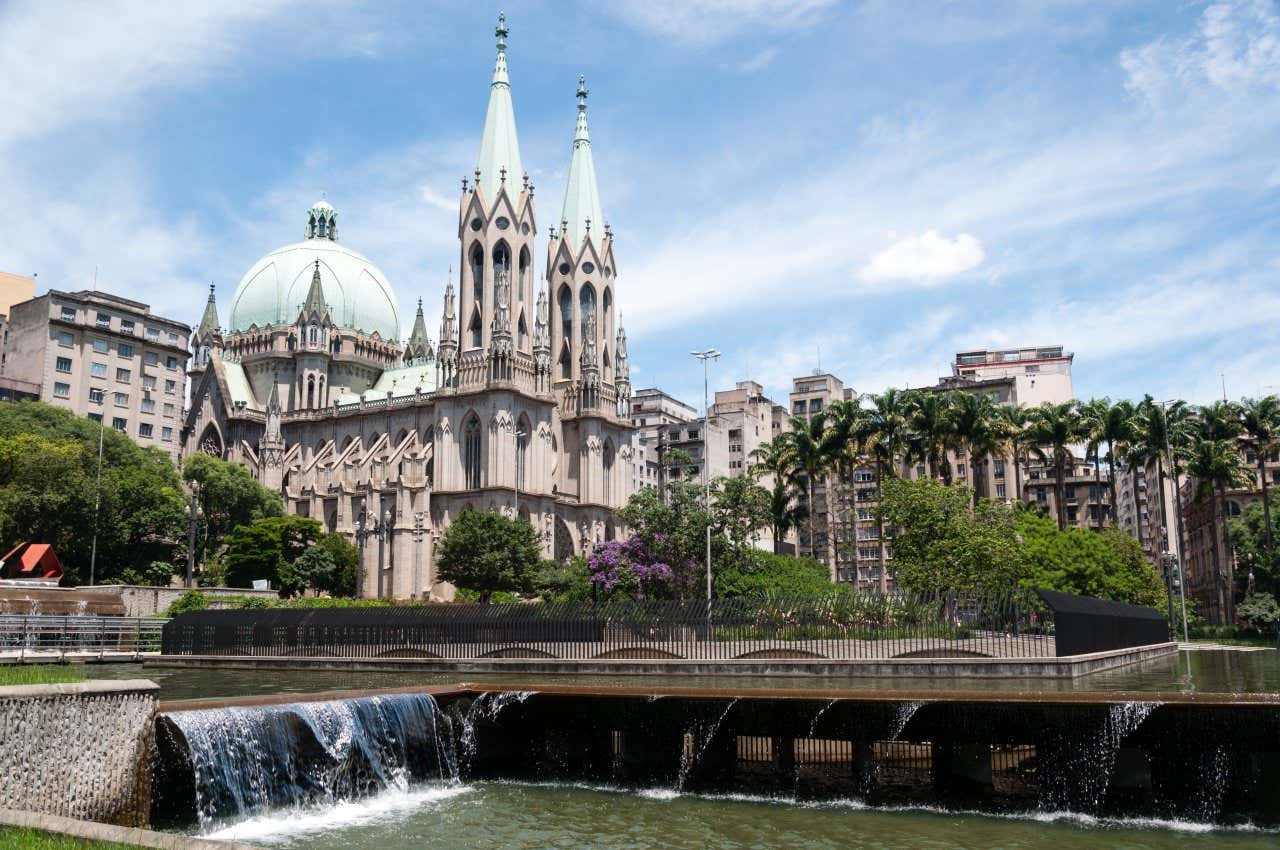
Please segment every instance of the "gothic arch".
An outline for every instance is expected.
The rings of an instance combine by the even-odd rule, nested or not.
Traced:
[[[216,423],[210,422],[205,428],[197,444],[199,451],[221,459],[225,457],[225,443]]]
[[[617,535],[616,528],[613,518],[611,516],[607,518],[606,517],[604,534],[605,536],[605,541],[611,541],[615,540]]]
[[[472,295],[478,309],[483,303],[484,251],[479,241],[474,241],[469,252],[472,281]]]
[[[532,434],[532,427],[527,414],[521,413],[516,426],[515,448],[516,480],[517,488],[521,491],[528,491],[528,448],[531,442]]]
[[[460,444],[460,457],[464,478],[465,489],[479,489],[482,485],[483,457],[483,436],[484,430],[480,418],[474,411],[470,411],[463,420]]]
[[[613,476],[616,454],[613,439],[607,438],[604,444],[602,455],[603,479],[602,500],[605,505],[612,504],[613,490]]]
[[[526,288],[532,289],[531,270],[532,266],[529,251],[527,246],[522,246],[519,255],[519,262],[518,275],[519,285],[516,287],[517,291],[517,301],[523,301]]]
[[[571,532],[568,526],[560,516],[556,516],[554,526],[554,559],[558,562],[565,562],[575,554],[575,546]]]
[[[580,289],[579,299],[581,318],[584,334],[589,317],[594,317],[596,310],[596,295],[595,290],[590,282],[585,282]],[[597,319],[597,326],[600,324]]]

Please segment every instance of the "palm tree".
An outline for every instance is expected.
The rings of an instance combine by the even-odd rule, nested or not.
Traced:
[[[998,408],[998,414],[1001,420],[1001,432],[1006,446],[1013,460],[1015,478],[1014,501],[1019,502],[1022,498],[1022,488],[1021,465],[1022,459],[1030,449],[1027,426],[1028,420],[1028,409],[1015,405],[1006,405]]]
[[[1181,421],[1184,417],[1185,402],[1175,401],[1165,404],[1157,402],[1148,394],[1137,406],[1132,422],[1132,438],[1136,444],[1142,447],[1141,453],[1145,458],[1148,466],[1154,462],[1160,487],[1159,492],[1161,526],[1164,530],[1166,544],[1173,531],[1169,528],[1165,492],[1165,474],[1166,464],[1173,465],[1168,455],[1173,446],[1173,435],[1170,430],[1170,421]]]
[[[953,402],[950,394],[927,392],[912,392],[908,411],[908,421],[910,433],[908,458],[927,462],[929,477],[940,478],[948,485],[952,482],[952,470],[946,455],[947,450],[954,446],[955,432],[953,417]]]
[[[1107,408],[1099,429],[1099,437],[1107,446],[1107,461],[1111,472],[1109,486],[1111,498],[1111,508],[1113,519],[1118,519],[1118,491],[1117,478],[1119,463],[1133,437],[1133,420],[1136,410],[1129,400],[1120,400]]]
[[[1047,463],[1052,463],[1055,471],[1055,496],[1059,530],[1066,530],[1065,479],[1068,465],[1072,459],[1071,447],[1081,439],[1081,418],[1074,402],[1055,403],[1045,402],[1040,407],[1029,410],[1028,437],[1034,446],[1032,450],[1035,455]]]
[[[902,461],[907,451],[909,435],[907,418],[908,412],[909,393],[891,387],[883,393],[871,396],[871,405],[861,423],[859,441],[865,454],[873,463],[877,493],[886,476],[896,477]],[[878,555],[882,590],[887,589],[887,548],[883,525],[877,512]]]
[[[1108,398],[1093,399],[1080,405],[1083,435],[1086,439],[1087,451],[1086,457],[1092,457],[1095,473],[1094,483],[1095,492],[1099,494],[1099,502],[1101,491],[1101,447],[1105,439],[1104,429],[1107,416],[1112,406]],[[1095,529],[1101,531],[1107,513],[1104,505],[1095,518]]]
[[[807,494],[806,508],[808,516],[810,555],[816,557],[816,540],[814,498],[815,480],[825,473],[829,465],[831,454],[825,413],[819,412],[809,417],[793,416],[790,421],[791,429],[781,435],[793,474],[803,478]],[[834,564],[829,564],[830,568],[834,574]]]
[[[1267,459],[1280,445],[1280,399],[1272,394],[1259,399],[1244,399],[1239,406],[1240,422],[1243,432],[1256,454],[1257,473],[1261,487],[1265,526],[1265,544],[1268,564],[1273,564],[1273,536],[1269,500],[1269,488],[1265,464]]]
[[[996,412],[996,405],[988,395],[962,392],[955,395],[952,416],[952,424],[956,441],[968,447],[973,487],[973,500],[976,507],[979,496],[986,496],[985,487],[986,477],[983,473],[988,456],[999,451],[1003,442],[1003,437],[1000,419]]]
[[[861,438],[866,412],[856,398],[831,402],[826,409],[827,432],[824,439],[824,445],[828,455],[828,467],[834,471],[834,482],[829,481],[827,487],[829,507],[828,514],[833,552],[838,557],[839,542],[844,536],[836,533],[838,525],[842,527],[847,523],[851,532],[853,528],[852,489],[853,471],[860,461]],[[850,545],[856,549],[856,534],[850,534]]]
[[[799,483],[795,478],[789,449],[783,434],[758,447],[750,454],[754,462],[748,470],[757,478],[770,477],[770,524],[773,537],[774,554],[781,554],[787,533],[793,529],[798,530],[807,513],[804,507],[796,502],[795,495]]]
[[[1226,488],[1244,485],[1251,479],[1252,473],[1246,468],[1234,438],[1215,439],[1203,432],[1194,436],[1188,449],[1187,472],[1196,478],[1195,502],[1202,504],[1208,502],[1210,515],[1215,582],[1217,587],[1220,622],[1234,623],[1234,607],[1235,585],[1234,566],[1230,551],[1226,553],[1226,568],[1224,574],[1219,532],[1218,515],[1222,512],[1224,527],[1226,522]],[[1201,417],[1201,427],[1211,432],[1216,428],[1211,410],[1209,418]]]

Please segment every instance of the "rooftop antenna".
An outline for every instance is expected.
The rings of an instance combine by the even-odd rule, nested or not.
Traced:
[[[1220,375],[1222,386],[1223,400],[1224,402],[1228,401],[1227,389],[1225,382],[1225,372],[1221,372]]]

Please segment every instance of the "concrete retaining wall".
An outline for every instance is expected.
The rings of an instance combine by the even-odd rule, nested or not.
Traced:
[[[0,826],[35,830],[92,841],[105,842],[162,850],[258,850],[249,845],[204,839],[169,833],[164,833],[135,828],[129,828],[38,813],[0,809]]]
[[[150,807],[150,748],[159,687],[146,679],[50,685],[0,687],[0,807],[128,826],[148,826]]]
[[[172,602],[179,598],[188,589],[183,587],[164,587],[125,585],[100,585],[94,587],[95,591],[112,593],[119,596],[124,605],[126,616],[139,617],[164,613]],[[254,597],[271,600],[280,598],[278,592],[273,590],[265,591],[241,588],[218,588],[196,588],[210,601],[212,609],[220,607],[218,603],[234,597]]]

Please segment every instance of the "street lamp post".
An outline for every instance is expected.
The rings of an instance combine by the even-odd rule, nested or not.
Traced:
[[[693,356],[702,362],[704,373],[704,418],[702,459],[704,494],[704,507],[708,515],[708,523],[706,529],[706,589],[708,604],[712,598],[711,530],[710,517],[710,488],[708,451],[709,439],[709,382],[708,361],[719,358],[722,354],[713,347],[704,350],[690,352]]]
[[[186,512],[188,543],[187,560],[184,586],[189,589],[194,587],[195,557],[196,539],[199,521],[202,516],[202,511],[199,501],[200,486],[198,481],[192,481],[190,487],[190,497]]]
[[[361,515],[357,518],[355,535],[359,546],[359,560],[357,570],[357,598],[363,598],[363,571],[365,543],[371,537],[378,541],[378,571],[376,593],[378,599],[384,595],[384,571],[386,544],[392,540],[391,510],[385,510],[381,518],[376,516],[370,519],[365,500],[361,500]]]

